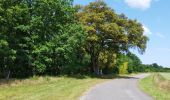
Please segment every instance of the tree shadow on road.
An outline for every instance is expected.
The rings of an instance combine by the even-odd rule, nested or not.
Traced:
[[[98,75],[90,74],[86,75],[88,74],[81,75],[83,74],[79,74],[75,75],[64,75],[64,76],[72,78],[81,79],[92,78],[105,79],[138,79],[140,78],[132,77],[134,76],[122,75],[113,74],[105,75]],[[63,76],[62,74],[61,76]]]

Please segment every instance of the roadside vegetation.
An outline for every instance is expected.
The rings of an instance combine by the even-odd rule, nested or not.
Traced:
[[[79,5],[73,6],[73,0],[17,0],[19,1],[11,0],[6,1],[2,0],[0,2],[0,78],[23,78],[32,76],[37,75],[53,75],[55,76],[65,74],[69,75],[78,74],[90,74],[94,73],[98,75],[105,74],[115,73],[116,74],[124,74],[136,72],[165,71],[163,67],[156,64],[156,63],[149,65],[143,65],[138,57],[134,54],[129,51],[132,49],[137,49],[141,55],[145,52],[146,46],[148,39],[144,34],[144,32],[142,24],[136,20],[130,19],[124,14],[118,14],[110,7],[103,1],[100,0],[89,4],[84,6]]]
[[[145,78],[141,80],[140,80],[139,84],[140,82],[140,87],[143,91],[147,93],[153,97],[157,100],[170,100],[170,81],[169,79],[170,73],[155,73],[151,75],[150,76]]]
[[[170,69],[159,65],[155,63],[148,65],[143,65],[139,58],[131,52],[132,48],[138,50],[140,54],[144,54],[148,40],[148,37],[144,35],[143,25],[139,22],[137,20],[128,18],[125,14],[118,14],[102,0],[97,0],[88,4],[83,6],[79,5],[73,5],[73,0],[0,0],[0,78],[5,79],[8,81],[16,77],[16,84],[12,82],[10,85],[1,80],[0,83],[4,83],[0,87],[0,99],[25,99],[34,100],[50,98],[50,99],[65,100],[69,98],[69,100],[76,99],[84,90],[100,81],[100,79],[90,78],[89,77],[82,79],[61,77],[63,76],[86,75],[94,75],[99,76],[113,74],[125,74],[143,72],[149,72],[170,71]],[[18,80],[35,76],[53,76],[53,78],[39,78],[36,80],[28,79],[18,82]]]
[[[170,80],[170,73],[160,73],[165,79]]]
[[[92,86],[100,82],[103,82],[107,80],[107,79],[94,78],[86,76],[82,77],[63,77],[65,76],[59,77],[49,77],[45,76],[47,77],[35,77],[27,79],[19,80],[11,80],[0,85],[0,100],[48,100],[79,100],[78,98],[88,89]],[[1,81],[2,83],[2,80]],[[4,84],[5,83],[7,84]]]

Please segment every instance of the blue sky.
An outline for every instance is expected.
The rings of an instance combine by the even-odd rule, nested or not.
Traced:
[[[145,54],[141,55],[136,52],[138,51],[133,50],[134,53],[136,53],[143,63],[146,64],[157,63],[166,67],[170,67],[170,23],[170,0],[105,0],[106,3],[118,13],[118,14],[123,13],[127,16],[132,19],[136,19],[141,23],[143,24],[143,27],[145,31],[145,33],[149,38],[150,39],[147,45],[147,48]],[[74,4],[77,4],[86,5],[90,2],[97,1],[95,0],[74,0]]]

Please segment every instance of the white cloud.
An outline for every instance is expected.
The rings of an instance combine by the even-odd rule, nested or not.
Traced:
[[[147,26],[143,25],[144,33],[144,35],[148,36],[152,34],[153,34],[153,35],[158,37],[161,38],[165,38],[165,35],[159,32],[155,32],[154,35],[153,33]]]
[[[144,34],[145,35],[147,36],[152,34],[151,30],[147,27],[144,25],[143,24]]]
[[[144,10],[149,8],[151,4],[152,0],[125,0],[125,3],[129,6],[133,8],[138,8]]]

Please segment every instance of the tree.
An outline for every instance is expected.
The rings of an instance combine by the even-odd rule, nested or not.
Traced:
[[[119,70],[119,74],[128,74],[128,62],[124,62],[120,67]]]
[[[127,74],[128,73],[129,65],[129,59],[127,55],[123,54],[119,54],[117,58],[116,67],[117,69],[116,70],[114,69],[116,73],[120,74]],[[118,72],[116,72],[116,71],[117,71]]]
[[[75,20],[74,15],[75,10],[72,4],[73,0],[0,0],[0,61],[1,59],[0,71],[8,74],[4,75],[8,78],[11,74],[12,77],[23,77],[32,75],[48,73],[53,74],[59,73],[65,65],[78,61],[78,55],[86,37],[86,34],[83,29],[81,25]]]
[[[97,74],[99,74],[99,71],[100,67],[99,62],[101,62],[101,58],[100,55],[105,54],[105,56],[106,56],[106,52],[110,52],[107,54],[111,55],[126,52],[131,48],[137,48],[141,54],[145,51],[147,41],[147,37],[143,35],[143,30],[142,25],[135,20],[128,19],[124,14],[119,15],[114,12],[114,10],[107,6],[105,2],[98,0],[100,1],[93,2],[86,6],[77,6],[77,12],[76,17],[77,15],[77,20],[81,22],[84,26],[84,28],[88,34],[87,40],[86,43],[86,50],[91,57],[91,69]],[[103,63],[107,63],[106,62],[109,61],[107,64],[101,66],[105,67],[109,67],[106,65],[110,65],[108,63],[112,63],[110,61],[115,61],[112,59],[116,59],[114,57],[105,57],[104,59],[108,58],[107,60],[103,60]]]
[[[127,56],[129,60],[129,64],[127,65],[129,65],[128,70],[129,73],[136,72],[144,72],[144,68],[143,68],[141,60],[134,54],[130,52],[127,54]]]

